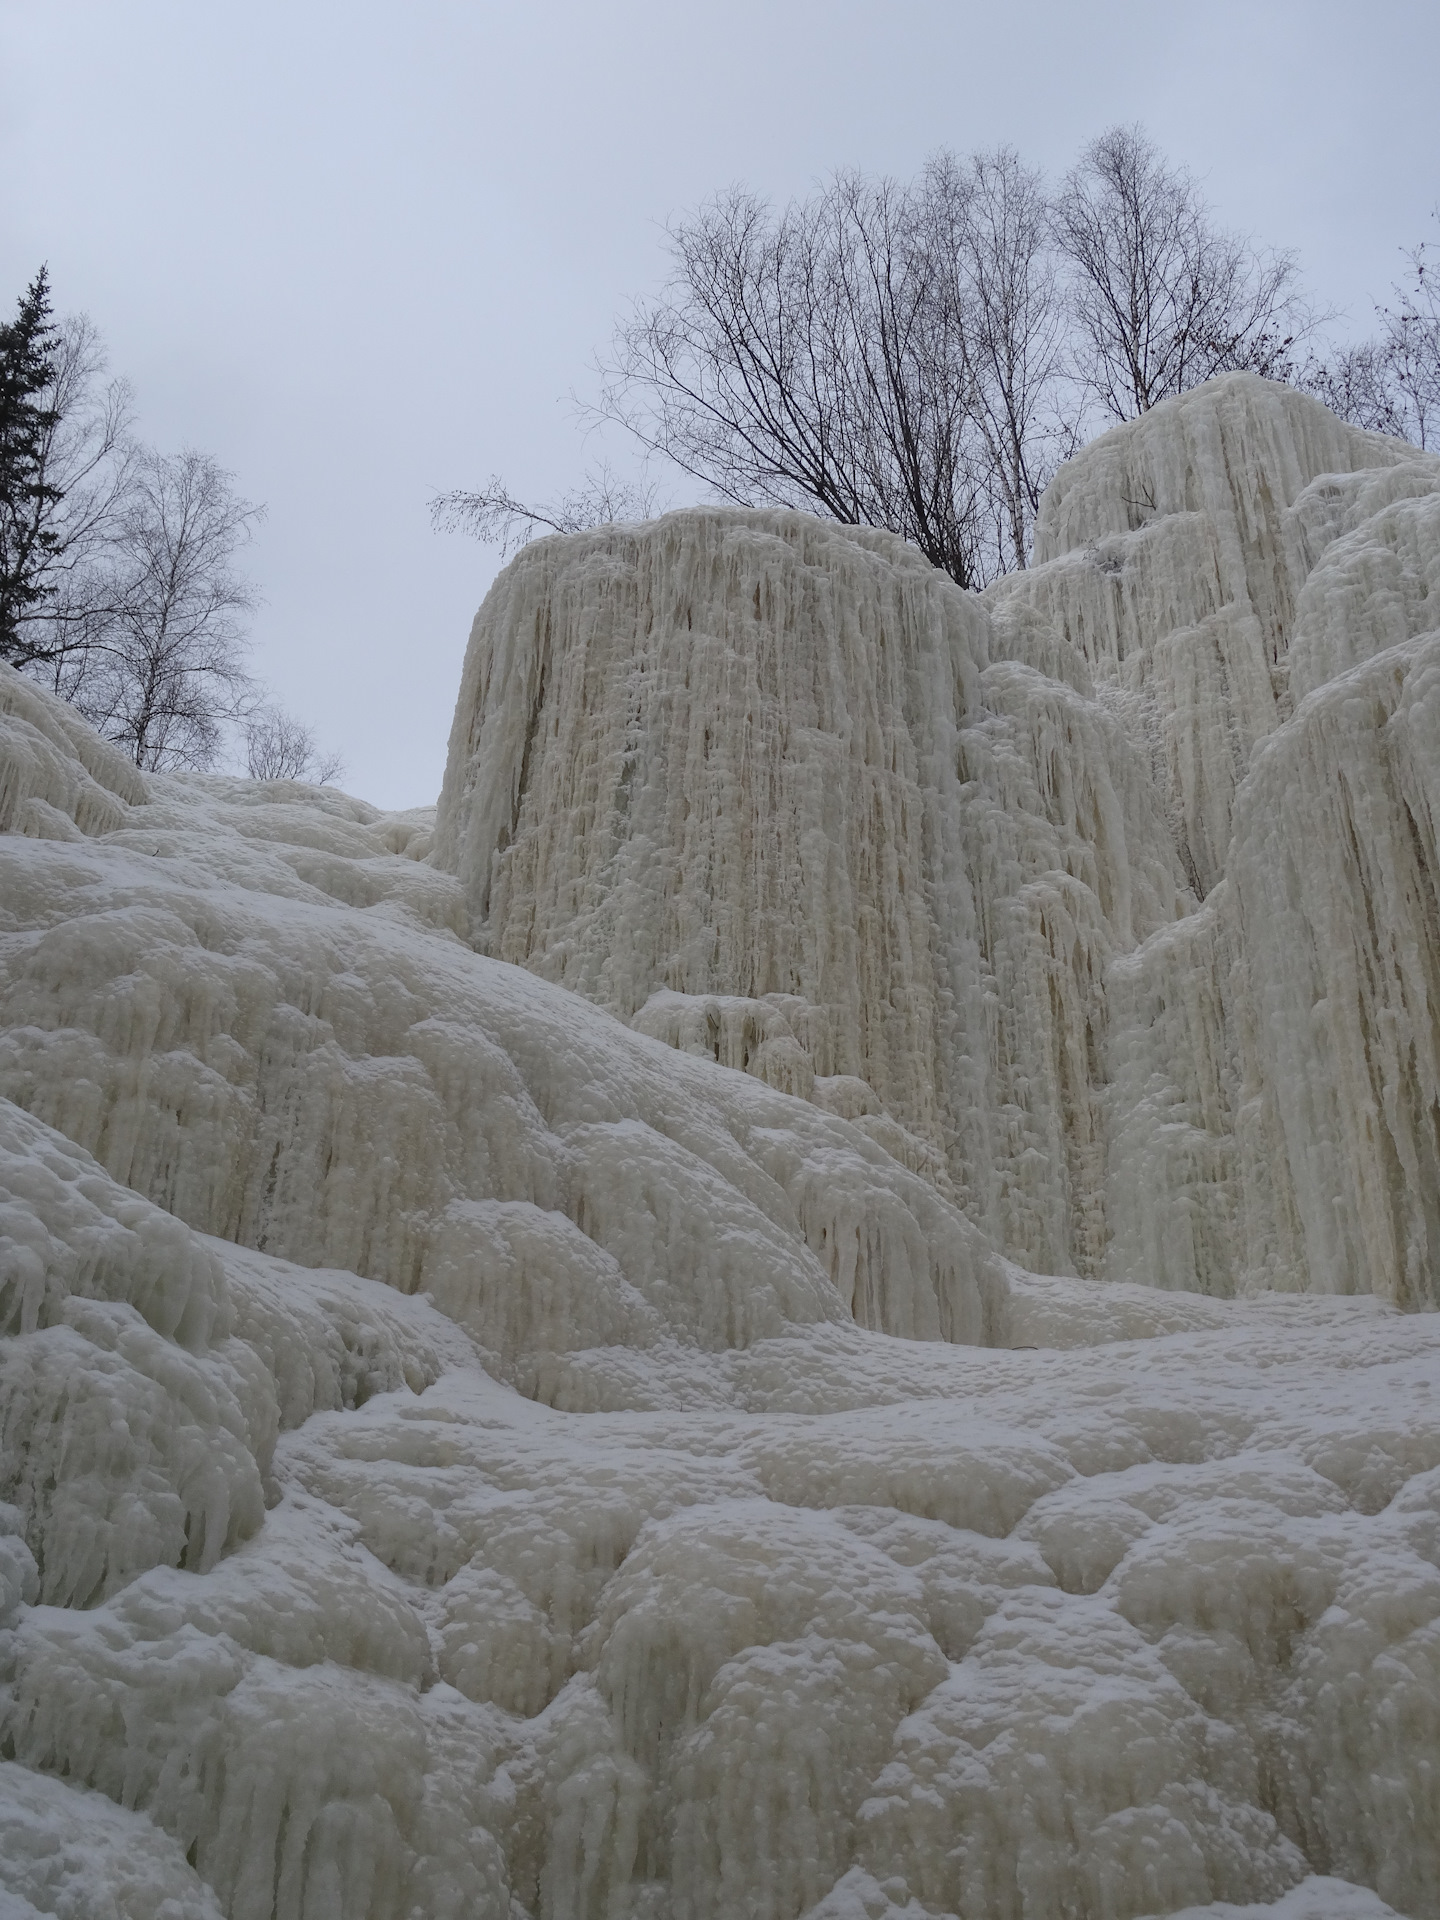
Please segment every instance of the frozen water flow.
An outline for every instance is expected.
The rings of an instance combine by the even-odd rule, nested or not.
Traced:
[[[700,510],[535,544],[497,581],[472,634],[438,814],[393,815],[301,785],[138,774],[37,686],[0,671],[0,1919],[195,1920],[1367,1920],[1440,1917],[1440,1315],[1440,1195],[1440,464],[1342,426],[1307,398],[1235,375],[1169,403],[1083,452],[1046,495],[1034,569],[968,597],[891,537],[784,514]]]

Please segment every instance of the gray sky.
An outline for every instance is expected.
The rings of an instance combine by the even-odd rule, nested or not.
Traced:
[[[1105,126],[1139,118],[1167,153],[1199,173],[1223,222],[1299,252],[1310,288],[1364,329],[1440,195],[1440,8],[1431,0],[1156,5],[1151,1],[779,1],[690,7],[647,0],[495,6],[484,0],[252,0],[223,7],[189,0],[0,0],[0,302],[6,308],[45,258],[61,310],[87,310],[137,389],[141,432],[168,451],[189,443],[217,456],[270,515],[247,560],[267,602],[255,622],[256,667],[347,761],[346,787],[384,806],[428,804],[438,791],[467,628],[497,565],[492,550],[429,531],[429,494],[500,473],[523,498],[562,494],[605,451],[579,435],[568,403],[623,304],[662,276],[662,222],[734,179],[785,198],[840,163],[909,176],[932,150],[1010,143],[1056,174]]]

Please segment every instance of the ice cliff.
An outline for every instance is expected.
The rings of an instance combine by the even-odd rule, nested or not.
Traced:
[[[326,789],[138,774],[52,699],[0,667],[0,1915],[191,1920],[1127,1920],[1183,1913],[1321,1920],[1440,1915],[1440,1316],[1440,1217],[1440,466],[1253,378],[1230,377],[1102,438],[1059,474],[1042,507],[1034,568],[969,597],[890,537],[783,514],[700,510],[536,544],[500,576],[471,635],[438,813],[390,816]]]
[[[1404,1305],[1435,1304],[1440,1281],[1435,885],[1440,788],[1440,599],[1440,467],[1399,443],[1352,431],[1301,394],[1234,375],[1104,437],[1062,471],[1041,505],[1035,567],[970,597],[893,538],[784,514],[696,513],[536,546],[498,582],[472,633],[437,824],[437,859],[460,877],[478,941],[687,1051],[709,1055],[861,1122],[959,1204],[1005,1253],[1041,1271],[1121,1278],[1227,1296],[1273,1287],[1376,1293]]]

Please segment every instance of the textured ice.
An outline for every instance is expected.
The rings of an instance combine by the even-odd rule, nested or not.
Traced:
[[[1436,946],[1436,738],[1426,675],[1440,569],[1440,463],[1344,426],[1303,395],[1232,375],[1102,438],[1063,470],[1041,506],[1035,567],[968,597],[889,537],[781,513],[684,512],[647,526],[537,543],[498,581],[472,633],[437,824],[436,859],[460,877],[479,944],[598,1001],[641,1030],[855,1120],[1026,1267],[1232,1295],[1271,1286],[1380,1291],[1407,1305],[1435,1299],[1436,1230],[1416,1192],[1437,1191],[1425,1116],[1436,1054],[1424,953]],[[1329,859],[1364,872],[1349,927],[1330,923],[1347,894]],[[1317,1046],[1304,1037],[1316,1010],[1338,1027]],[[1366,693],[1343,677],[1367,665]]]
[[[80,1791],[6,1761],[0,1761],[0,1920],[32,1920],[32,1916],[57,1916],[59,1920],[221,1920],[222,1910],[213,1893],[186,1862],[180,1849],[142,1814],[127,1813],[99,1794]]]
[[[1088,448],[1046,496],[1032,572],[967,597],[892,539],[785,515],[700,511],[535,545],[498,582],[472,637],[439,814],[392,815],[303,785],[138,775],[37,687],[0,670],[0,1913],[134,1920],[1008,1920],[1357,1920],[1440,1911],[1440,1315],[1440,1192],[1440,631],[1440,465],[1342,426],[1304,398],[1237,376],[1190,394]]]

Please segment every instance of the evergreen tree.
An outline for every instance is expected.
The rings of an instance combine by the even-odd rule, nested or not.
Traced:
[[[52,322],[47,272],[43,265],[20,299],[15,320],[0,327],[0,659],[21,653],[20,621],[52,591],[45,577],[60,548],[59,536],[49,522],[63,494],[47,477],[47,456],[60,415],[45,397],[53,392],[59,335]]]

